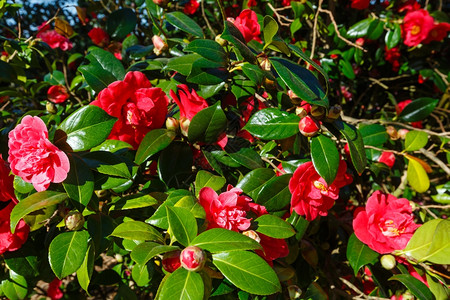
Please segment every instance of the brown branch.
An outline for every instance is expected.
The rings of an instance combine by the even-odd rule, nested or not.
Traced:
[[[366,295],[354,285],[350,282],[344,278],[340,277],[339,278],[340,280],[351,289],[359,295],[353,298],[354,299],[358,299],[377,300],[391,300],[388,298],[378,297],[374,296],[370,296]]]
[[[217,35],[213,28],[212,28],[210,23],[205,13],[204,4],[205,1],[201,1],[201,7],[202,15],[205,21],[207,26],[215,38]]]
[[[450,175],[450,169],[447,164],[446,164],[438,158],[437,157],[435,154],[427,150],[422,148],[422,149],[418,150],[429,159],[436,163],[438,166],[446,172],[449,177]]]
[[[280,169],[271,161],[267,158],[265,157],[261,157],[262,160],[268,163],[276,170],[280,173],[282,174],[286,174],[286,172],[284,170]]]
[[[310,59],[313,59],[316,45],[317,33],[317,28],[318,18],[320,11],[322,3],[323,5],[323,0],[319,0],[318,7],[318,8],[314,17],[313,33],[312,43],[311,50]]]
[[[271,4],[272,3],[267,3],[267,4],[269,7],[274,13],[277,18],[280,25],[285,26],[290,26],[290,22],[291,23],[294,21],[287,18],[288,17],[283,16],[278,13],[279,10],[275,9]],[[285,23],[281,20],[283,19],[289,23]]]

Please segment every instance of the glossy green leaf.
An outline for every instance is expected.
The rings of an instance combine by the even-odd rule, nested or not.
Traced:
[[[194,52],[211,61],[216,62],[222,64],[226,64],[227,59],[227,54],[221,45],[216,42],[212,40],[202,39],[196,39],[189,43],[187,47],[183,50],[189,52]]]
[[[1,287],[1,289],[6,297],[10,300],[16,300],[25,299],[28,293],[28,284],[26,278],[18,274],[11,270],[9,273],[10,273],[10,278],[3,281]]]
[[[237,102],[239,103],[242,101],[246,101],[249,97],[253,97],[256,91],[257,86],[256,85],[253,81],[242,79],[242,76],[235,76],[233,79],[234,84],[233,85],[232,84],[231,91],[236,98]]]
[[[257,196],[260,190],[264,185],[268,181],[276,175],[271,169],[265,168],[259,168],[253,170],[246,174],[236,186],[237,187],[243,190],[243,192],[250,196],[251,198],[255,199]]]
[[[112,239],[108,236],[114,231],[115,225],[114,220],[110,216],[100,213],[96,213],[98,214],[90,215],[87,219],[87,228],[92,240],[95,250],[96,255],[97,255],[106,250],[112,243]]]
[[[326,181],[328,185],[332,184],[336,176],[340,161],[340,155],[338,151],[334,142],[329,138],[323,135],[319,135],[311,139],[311,156],[314,167],[319,175]]]
[[[373,20],[374,19],[368,18],[363,20],[362,20],[351,26],[347,32],[347,36],[351,38],[358,38],[367,35],[369,30],[370,25]]]
[[[349,61],[348,61],[345,59],[340,59],[339,62],[338,67],[340,71],[344,74],[344,76],[351,80],[354,80],[355,78],[355,74],[352,66]]]
[[[420,300],[434,300],[433,294],[431,292],[427,286],[422,282],[416,278],[411,275],[407,274],[397,274],[388,279],[390,280],[388,281],[395,280],[401,282],[402,284],[406,286],[411,293]]]
[[[430,184],[429,178],[425,170],[421,164],[417,161],[413,159],[408,159],[409,161],[407,171],[407,178],[408,182],[413,189],[420,193],[426,192],[429,188]]]
[[[370,24],[367,35],[367,39],[372,40],[377,40],[382,34],[384,30],[385,22],[377,19],[374,19]]]
[[[345,123],[341,121],[335,121],[333,125],[343,134],[348,143],[352,162],[357,172],[360,174],[363,172],[367,164],[367,160],[365,152],[364,144],[362,136],[360,132],[353,126],[349,124]]]
[[[32,183],[25,182],[22,178],[16,175],[15,174],[13,184],[14,190],[18,192],[23,194],[27,194],[34,190]]]
[[[82,155],[83,159],[90,168],[94,169],[98,172],[103,174],[130,179],[131,179],[131,163],[127,163],[127,161],[122,157],[108,151],[92,151],[88,153]]]
[[[209,172],[204,170],[201,170],[197,173],[195,181],[195,186],[196,196],[198,196],[199,191],[204,187],[209,187],[216,191],[220,190],[225,184],[226,183],[226,179],[224,177],[220,176],[213,175],[213,174]]]
[[[86,255],[84,258],[83,262],[80,267],[77,271],[77,279],[79,283],[81,288],[87,292],[88,292],[88,288],[91,280],[92,274],[94,270],[95,250],[95,249],[91,243],[90,243],[87,250]]]
[[[22,276],[29,278],[35,277],[39,275],[40,271],[40,261],[38,261],[38,254],[34,247],[30,246],[31,244],[26,244],[18,250],[12,251],[8,251],[3,254],[4,261],[9,269]]]
[[[289,223],[278,217],[270,214],[266,214],[259,217],[254,221],[258,226],[256,230],[258,232],[273,238],[281,239],[288,238],[295,235],[295,231]]]
[[[174,238],[180,243],[184,246],[188,246],[191,242],[197,235],[197,224],[195,218],[190,211],[184,208],[178,207],[170,207],[168,206],[166,207],[169,226],[169,231]]]
[[[268,211],[275,211],[280,210],[290,203],[291,195],[289,188],[289,181],[292,175],[293,174],[286,174],[274,177],[267,182],[259,191],[255,201],[257,203],[265,206]]]
[[[427,261],[438,264],[450,264],[450,221],[442,219],[435,219],[427,222],[417,229],[408,243],[405,249],[401,251],[403,253],[414,258],[420,262]]]
[[[270,43],[275,35],[277,34],[278,30],[278,24],[271,16],[267,15],[265,16],[264,17],[264,30],[262,30],[264,38],[264,41],[266,45],[270,44]]]
[[[282,58],[272,57],[270,61],[273,67],[279,76],[288,87],[299,97],[303,100],[311,104],[319,105],[328,108],[329,104],[328,99],[316,77],[312,74],[313,73],[297,64]]]
[[[133,147],[129,144],[125,142],[117,140],[105,140],[104,142],[97,146],[92,148],[91,151],[107,151],[113,153],[114,153],[121,150],[128,149],[133,149]]]
[[[391,49],[393,48],[400,42],[401,38],[401,29],[399,24],[395,23],[394,24],[394,29],[392,30],[388,30],[385,36],[385,43],[387,47],[387,49]]]
[[[157,243],[151,242],[145,242],[138,245],[132,250],[131,254],[131,258],[137,263],[142,265],[146,264],[149,260],[158,255],[162,254],[179,249],[179,247],[175,246],[162,245]]]
[[[385,127],[379,124],[372,124],[368,125],[359,127],[359,131],[361,134],[363,139],[364,145],[378,146],[382,146],[388,139],[388,135]]]
[[[414,122],[422,120],[429,116],[432,112],[440,100],[426,97],[416,99],[410,103],[406,106],[404,108],[401,112],[398,117],[402,120],[409,122]]]
[[[70,232],[65,232],[58,235],[54,238],[50,244],[48,257],[51,268],[57,277],[61,279],[77,271],[82,264],[86,255],[88,248],[88,240],[90,237],[88,231],[74,231]]]
[[[259,111],[254,114],[243,128],[258,138],[269,140],[274,139],[282,139],[290,137],[299,132],[299,128],[298,126],[300,119],[297,115],[293,114],[274,108],[267,108]]]
[[[308,287],[305,293],[305,299],[318,300],[328,300],[329,298],[327,294],[317,282],[312,282]]]
[[[429,286],[430,290],[433,294],[434,295],[436,300],[446,300],[450,298],[450,289],[435,277],[431,276],[427,273],[426,276],[426,280]]]
[[[249,293],[259,295],[270,295],[281,291],[280,283],[276,274],[272,268],[259,256],[257,254],[245,251],[233,251],[213,254],[213,263],[225,277],[240,289]]]
[[[133,31],[137,23],[137,17],[135,13],[132,9],[128,8],[124,8],[115,11],[109,15],[106,24],[106,30],[109,35],[114,39],[120,40],[124,39],[127,35]]]
[[[200,26],[192,19],[183,13],[179,11],[169,13],[165,14],[165,17],[168,22],[172,25],[178,28],[183,31],[193,35],[197,37],[203,37],[203,32]]]
[[[188,54],[183,56],[171,58],[167,64],[166,68],[170,70],[172,70],[176,71],[185,76],[188,76],[190,73],[194,62],[201,58],[201,56],[197,54]]]
[[[153,265],[151,264],[135,264],[132,269],[132,278],[136,284],[138,286],[142,287],[147,286],[152,278],[154,271]]]
[[[246,63],[242,65],[242,70],[245,75],[248,78],[255,84],[259,84],[258,85],[262,83],[266,75],[266,73],[262,70],[258,66],[247,63]]]
[[[109,135],[113,126],[117,119],[108,115],[102,108],[92,105],[86,105],[77,110],[65,119],[60,125],[55,134],[55,144],[60,145],[68,145],[72,151],[86,151],[104,142]]]
[[[295,228],[296,232],[295,238],[298,240],[302,240],[301,239],[306,232],[307,229],[309,225],[309,221],[307,221],[304,217],[300,216],[293,210],[291,214],[291,215],[287,221],[288,222]]]
[[[159,157],[158,162],[158,173],[162,181],[168,186],[177,188],[182,187],[183,182],[187,180],[191,175],[192,171],[193,157],[191,148],[186,143],[176,142],[172,142],[167,148],[163,149]]]
[[[67,194],[53,191],[43,191],[41,192],[37,192],[22,200],[16,205],[14,207],[10,215],[10,228],[12,233],[14,233],[16,226],[23,217],[33,212],[37,211],[46,207],[52,206],[60,203],[68,199]]]
[[[153,197],[150,195],[148,195],[140,193],[135,193],[137,194],[134,194],[119,198],[113,202],[110,208],[111,212],[113,210],[126,210],[131,209],[142,208],[152,206],[156,204],[158,204],[158,200]]]
[[[184,197],[190,197],[193,195],[189,191],[180,189],[181,190],[175,190],[170,192],[166,200],[159,206],[155,212],[150,218],[146,220],[146,222],[157,227],[167,230],[169,227],[167,216],[166,206],[173,206]]]
[[[261,158],[258,153],[254,150],[250,148],[242,148],[235,152],[229,152],[228,155],[236,162],[245,167],[249,169],[255,169],[259,168],[264,167],[264,164]]]
[[[204,284],[201,276],[199,273],[187,271],[187,270],[183,268],[179,268],[171,274],[168,277],[162,284],[158,299],[163,300],[171,300],[175,299],[184,300],[202,300],[204,293]]]
[[[126,239],[132,240],[163,241],[163,239],[161,235],[155,228],[150,225],[140,221],[130,221],[119,224],[110,235],[121,238]]]
[[[224,132],[227,123],[227,119],[221,107],[221,103],[217,102],[216,104],[206,108],[197,113],[192,119],[190,123],[188,133],[188,137],[191,142],[195,142],[199,141],[211,144],[216,142],[220,134]]]
[[[196,237],[191,241],[190,245],[195,246],[213,253],[226,252],[230,251],[245,250],[250,250],[261,249],[261,245],[254,240],[242,234],[229,230],[221,228],[214,228],[203,232]]]
[[[220,37],[230,42],[237,49],[244,59],[252,64],[256,64],[257,60],[255,55],[246,44],[244,37],[240,31],[233,23],[229,21],[225,21],[225,27],[223,32]]]
[[[73,155],[69,155],[70,169],[68,173],[66,178],[63,183],[64,188],[66,191],[69,198],[83,205],[83,206],[87,206],[91,198],[94,191],[94,177],[91,171],[84,161],[77,156]]]
[[[204,209],[197,199],[197,198],[192,195],[187,196],[183,197],[172,206],[177,207],[179,207],[187,209],[195,218],[205,219],[206,218],[206,214]]]
[[[405,151],[415,151],[420,149],[424,147],[428,142],[428,134],[422,131],[418,131],[412,130],[414,131],[410,131],[406,134],[405,143]]]
[[[105,50],[99,48],[95,48],[91,50],[85,58],[89,63],[81,65],[78,69],[82,74],[86,81],[92,89],[98,93],[105,88],[111,83],[118,80],[122,80],[125,76],[125,70],[121,62],[111,53]]]
[[[135,160],[136,164],[140,165],[152,156],[168,146],[174,139],[176,135],[175,132],[165,129],[155,129],[147,133],[144,138],[140,144],[136,153]]]
[[[217,63],[201,57],[194,62],[191,68],[191,70],[186,80],[191,83],[206,85],[216,85],[221,83],[227,80],[228,76],[228,72],[225,67],[221,64]]]
[[[379,254],[374,251],[367,246],[358,239],[354,233],[350,237],[348,241],[347,248],[347,258],[351,267],[353,268],[355,276],[359,272],[360,268],[368,264],[375,264],[378,260]]]

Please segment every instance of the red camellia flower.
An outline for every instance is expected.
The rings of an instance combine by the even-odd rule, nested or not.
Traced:
[[[403,110],[406,106],[412,102],[412,100],[406,100],[399,102],[396,106],[396,112],[398,116]],[[411,125],[416,128],[423,128],[422,121],[418,121],[414,122],[411,122]]]
[[[51,30],[49,24],[45,24],[45,22],[38,27],[38,32],[36,36],[36,37],[41,39],[41,40],[49,45],[52,49],[56,48],[60,48],[61,50],[66,51],[72,49],[73,45],[68,38],[67,38],[62,35],[61,35],[54,30]]]
[[[312,162],[308,162],[301,165],[297,168],[289,182],[289,189],[292,195],[291,200],[291,211],[295,210],[297,214],[304,216],[309,221],[314,220],[318,215],[325,216],[328,214],[328,210],[333,206],[334,202],[339,196],[339,191],[342,187],[351,183],[352,181],[352,177],[346,173],[347,167],[346,163],[341,159],[336,177],[336,178],[332,184],[328,186],[324,179],[316,172]]]
[[[411,206],[408,200],[403,198],[399,199],[392,195],[376,191],[369,198],[365,208],[360,208],[355,211],[355,217],[353,221],[353,228],[358,239],[367,245],[373,250],[381,254],[389,253],[395,250],[400,250],[404,249],[415,231],[420,225],[414,223]]]
[[[208,229],[213,228],[223,228],[237,232],[247,230],[250,226],[250,219],[246,217],[249,209],[248,203],[251,202],[251,198],[242,194],[242,190],[238,188],[234,188],[229,184],[227,191],[218,195],[212,188],[206,187],[202,188],[199,193],[199,201],[205,210],[208,223]]]
[[[249,0],[247,3],[247,7],[253,7],[257,5],[257,1],[255,0]]]
[[[10,174],[10,170],[7,164],[3,159],[1,153],[0,156],[0,202],[5,202],[11,200],[15,201],[15,195],[13,186],[14,176]]]
[[[102,108],[111,116],[118,118],[109,136],[110,139],[126,141],[136,149],[146,134],[153,129],[161,128],[165,122],[167,111],[168,99],[161,88],[152,88],[150,82],[144,74],[136,71],[132,71],[127,73],[123,81],[116,81],[100,92],[96,100],[91,103]]]
[[[92,28],[88,33],[88,35],[91,39],[93,43],[100,47],[105,47],[109,44],[110,38],[109,40],[109,35],[101,28]]]
[[[69,97],[69,95],[65,87],[61,85],[56,85],[50,87],[47,92],[47,97],[49,101],[57,104],[65,102]]]
[[[388,151],[384,151],[379,158],[378,161],[379,162],[386,164],[389,168],[392,168],[394,166],[395,162],[395,157],[394,153]]]
[[[370,0],[351,0],[351,8],[358,9],[358,10],[362,10],[368,8],[370,3]]]
[[[182,84],[177,86],[178,89],[179,99],[176,93],[171,90],[170,93],[171,98],[176,102],[180,110],[180,119],[187,118],[185,119],[191,120],[197,113],[203,109],[208,107],[208,104],[205,99],[201,97],[197,94],[195,90],[190,91],[187,85]]]
[[[5,206],[5,202],[0,202],[0,207],[2,207],[0,211],[0,255],[8,251],[14,251],[19,249],[26,241],[28,237],[29,231],[29,226],[21,219],[16,227],[14,234],[11,233],[10,228],[10,216],[11,212],[15,205],[15,198]]]
[[[53,281],[51,282],[50,283],[47,292],[47,296],[51,298],[53,300],[57,300],[61,299],[64,295],[60,288],[62,281],[55,277]]]
[[[190,271],[196,272],[203,269],[203,268],[206,262],[206,255],[204,251],[198,247],[194,246],[189,246],[182,250],[182,251],[180,255],[180,259],[182,267]]]
[[[191,0],[186,4],[185,5],[183,11],[186,14],[190,15],[194,14],[197,10],[199,6],[199,3],[195,0]]]
[[[312,117],[309,115],[307,115],[300,120],[299,125],[299,130],[302,135],[309,137],[315,136],[319,131],[320,129],[320,123]]]
[[[400,47],[394,47],[390,49],[387,48],[387,45],[385,48],[385,60],[390,63],[392,64],[392,68],[394,72],[397,72],[399,70],[400,64],[399,59],[401,58],[401,54],[399,48]]]
[[[446,36],[447,38],[448,33],[450,30],[450,23],[437,23],[439,24],[434,24],[433,28],[431,29],[426,38],[423,42],[424,44],[429,43],[433,41],[438,41],[438,42],[442,41]]]
[[[179,250],[175,250],[170,252],[166,252],[163,256],[162,261],[162,266],[164,270],[170,273],[174,272],[177,269],[182,266],[181,265],[180,257],[181,251]]]
[[[434,21],[433,17],[429,15],[428,11],[424,9],[413,11],[407,13],[403,20],[402,33],[404,41],[404,44],[411,47],[416,46],[425,40],[434,25]]]
[[[24,117],[19,125],[9,133],[9,158],[8,158],[12,171],[15,175],[19,176],[25,181],[33,184],[34,188],[38,191],[43,191],[47,189],[51,182],[58,183],[64,181],[70,168],[70,164],[67,155],[50,142],[48,138],[48,131],[44,122],[38,117],[33,117],[29,115]]]
[[[260,34],[260,26],[258,22],[257,16],[255,12],[249,9],[244,9],[236,18],[233,23],[240,31],[243,35],[245,40],[247,43],[254,39],[260,42],[261,40],[259,36]]]

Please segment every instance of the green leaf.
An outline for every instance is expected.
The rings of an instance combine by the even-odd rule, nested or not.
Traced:
[[[242,65],[242,70],[246,77],[247,76],[254,84],[261,85],[263,81],[266,76],[266,73],[262,70],[258,66],[247,63],[246,63]]]
[[[120,40],[124,39],[127,35],[133,31],[137,23],[137,18],[135,13],[132,9],[128,8],[124,8],[115,11],[109,15],[106,24],[106,31],[113,39]]]
[[[401,29],[399,24],[395,23],[394,24],[394,29],[392,30],[388,30],[385,37],[385,41],[386,45],[389,50],[393,48],[400,42],[401,38]]]
[[[229,252],[217,253],[213,254],[213,263],[225,277],[240,289],[252,294],[261,295],[270,295],[281,291],[280,283],[276,274],[272,268],[259,256],[257,254],[245,251],[233,251]]]
[[[259,191],[255,201],[257,203],[265,206],[268,211],[275,211],[280,210],[290,203],[291,195],[289,188],[289,181],[292,175],[293,174],[286,174],[274,177],[267,182]]]
[[[358,37],[366,36],[368,33],[371,22],[372,24],[373,19],[369,18],[362,20],[351,26],[347,32],[347,36],[351,38],[360,38]]]
[[[221,228],[213,228],[205,231],[196,237],[191,241],[190,245],[195,246],[213,253],[225,252],[241,250],[250,250],[261,249],[261,245],[254,240],[242,234],[229,230]]]
[[[430,184],[429,178],[425,170],[421,164],[417,161],[413,159],[409,159],[406,155],[409,161],[407,171],[407,179],[411,187],[415,190],[420,193],[426,192],[429,188]]]
[[[271,16],[267,15],[265,16],[264,17],[264,29],[263,31],[264,41],[266,45],[271,43],[272,40],[275,35],[277,34],[278,30],[278,25],[277,23]]]
[[[320,135],[311,139],[311,155],[313,164],[318,174],[325,180],[328,185],[332,184],[336,176],[340,161],[340,155],[338,151],[334,142],[329,138],[323,135]]]
[[[423,98],[416,99],[407,105],[398,116],[402,120],[409,122],[413,122],[420,121],[424,119],[430,115],[440,100],[426,97]]]
[[[86,255],[84,258],[83,262],[80,267],[76,272],[77,272],[77,279],[79,283],[81,288],[87,292],[88,292],[88,287],[90,283],[92,275],[94,268],[95,252],[95,248],[90,242],[89,244]]]
[[[7,279],[2,282],[1,289],[6,297],[10,300],[16,300],[25,299],[28,293],[28,284],[25,277],[22,276],[18,274],[11,270],[10,271],[10,278]]]
[[[201,276],[199,273],[187,271],[187,270],[183,268],[179,268],[167,277],[168,278],[162,283],[162,287],[159,294],[159,300],[171,300],[175,299],[184,300],[202,300],[204,293],[204,284]]]
[[[14,251],[8,251],[3,254],[4,261],[9,269],[20,275],[28,278],[32,278],[38,276],[40,272],[40,261],[38,261],[38,256],[37,252],[30,244],[26,244],[26,245],[19,249]]]
[[[151,242],[145,242],[138,245],[132,250],[131,254],[131,258],[137,263],[142,265],[146,264],[149,260],[158,255],[180,249],[178,246],[174,246],[162,245],[157,243]]]
[[[67,194],[53,191],[44,191],[40,192],[37,192],[22,200],[16,205],[14,207],[10,215],[10,228],[12,233],[14,233],[16,226],[23,217],[31,213],[47,207],[55,205],[60,203],[68,199]]]
[[[384,30],[385,22],[377,19],[374,19],[371,23],[368,30],[367,39],[372,40],[377,40],[382,34]]]
[[[258,138],[269,140],[274,139],[282,139],[290,137],[299,132],[299,128],[298,126],[300,119],[297,115],[282,111],[276,108],[267,108],[259,111],[254,114],[243,128]]]
[[[119,198],[113,202],[110,208],[111,211],[116,210],[126,210],[131,209],[142,208],[152,206],[156,204],[158,204],[158,200],[151,196],[152,195],[146,195],[141,193],[138,193],[134,194]]]
[[[256,56],[254,54],[246,44],[244,37],[240,31],[233,23],[229,21],[225,21],[225,27],[223,32],[220,37],[228,41],[237,49],[244,59],[252,64],[256,64],[257,62]]]
[[[357,172],[360,174],[363,172],[366,166],[367,162],[364,145],[361,133],[352,125],[345,123],[341,121],[335,121],[333,124],[344,136],[348,143],[352,162]]]
[[[215,104],[202,110],[195,115],[192,119],[190,123],[188,133],[188,137],[191,142],[195,142],[199,141],[211,144],[216,142],[220,134],[224,132],[227,123],[227,119],[221,107],[220,101]]]
[[[152,241],[150,240],[160,241],[164,241],[161,235],[155,228],[150,225],[140,221],[130,221],[119,224],[110,235],[113,236],[125,239],[142,241],[145,240]]]
[[[411,275],[407,274],[397,274],[399,275],[395,275],[388,279],[390,281],[395,280],[400,282],[407,287],[410,292],[416,297],[420,300],[432,300],[434,299],[433,295],[427,286],[422,282]]]
[[[91,168],[102,174],[131,179],[131,165],[132,164],[128,165],[126,160],[122,157],[116,154],[112,153],[108,151],[92,151],[87,153],[82,156],[87,165]]]
[[[436,300],[446,300],[450,298],[450,292],[449,288],[440,281],[434,277],[430,276],[427,272],[426,276],[426,280],[429,285],[430,290],[433,294],[434,295]]]
[[[197,37],[203,37],[203,32],[200,26],[192,19],[183,13],[179,11],[169,13],[165,14],[165,17],[168,22],[172,25],[178,28],[183,31],[193,35]]]
[[[196,39],[189,43],[187,47],[183,50],[189,52],[194,52],[211,61],[222,64],[222,65],[226,64],[228,58],[227,54],[221,45],[216,42],[212,40],[202,39]]]
[[[278,217],[270,214],[266,214],[259,217],[255,220],[258,226],[256,230],[258,232],[273,238],[281,239],[288,238],[295,235],[295,231],[289,223]]]
[[[354,80],[355,78],[355,74],[352,65],[345,59],[340,59],[339,62],[339,66],[338,64],[339,69],[344,75],[346,77],[351,80]]]
[[[258,153],[254,150],[250,148],[240,148],[239,151],[231,153],[227,153],[234,161],[245,167],[249,169],[255,169],[259,168],[264,167],[264,164],[261,158]]]
[[[223,65],[204,58],[198,58],[193,64],[190,72],[186,80],[191,83],[199,84],[204,85],[216,85],[221,83],[227,80],[228,76],[228,72],[225,67],[221,66]]]
[[[417,131],[413,130],[415,131],[410,131],[406,134],[405,143],[405,151],[415,151],[420,149],[424,147],[428,142],[428,134],[422,131]]]
[[[359,131],[363,137],[363,141],[364,145],[378,146],[382,146],[388,139],[388,135],[385,127],[379,124],[371,124],[369,125],[361,126],[359,127]]]
[[[90,63],[81,65],[78,69],[82,74],[91,88],[98,93],[105,88],[111,83],[118,80],[122,80],[125,76],[125,70],[121,62],[111,53],[105,50],[99,48],[95,48],[86,55],[85,59]]]
[[[27,194],[34,190],[32,183],[25,182],[22,178],[16,175],[15,174],[13,184],[14,190],[22,194]]]
[[[366,245],[359,240],[354,233],[350,237],[348,241],[347,247],[347,251],[346,255],[350,265],[353,268],[355,276],[356,276],[361,267],[370,264],[375,264],[378,260],[379,254],[372,250]]]
[[[78,157],[73,155],[69,155],[70,167],[67,177],[63,182],[64,189],[65,189],[69,198],[85,206],[88,204],[91,199],[92,195],[94,191],[94,177],[91,171],[84,161]]]
[[[151,264],[135,264],[132,269],[132,278],[136,283],[136,285],[142,287],[147,286],[152,278],[154,271],[153,265]]]
[[[74,231],[70,232],[65,232],[58,235],[54,238],[50,244],[48,257],[51,268],[57,277],[61,279],[77,271],[82,264],[86,255],[88,247],[88,241],[90,237],[88,231]]]
[[[201,58],[201,56],[197,54],[188,54],[183,56],[171,58],[167,64],[166,67],[167,69],[176,71],[181,74],[185,76],[189,75],[192,69],[194,62]]]
[[[167,186],[176,188],[183,187],[181,184],[190,178],[192,171],[193,157],[191,149],[187,143],[176,142],[172,142],[166,149],[162,150],[158,160],[158,173],[160,178]]]
[[[236,186],[238,188],[242,189],[244,193],[245,193],[255,200],[260,190],[264,185],[268,181],[276,175],[271,169],[265,168],[259,168],[253,170],[246,174]]]
[[[167,230],[169,227],[167,216],[166,206],[173,206],[179,201],[185,197],[190,197],[193,195],[189,191],[182,189],[178,190],[170,191],[166,200],[159,206],[155,212],[150,218],[146,220],[146,222],[157,227]]]
[[[115,226],[114,220],[109,216],[101,213],[96,213],[98,214],[90,215],[87,219],[87,228],[90,235],[92,239],[93,244],[95,247],[95,251],[96,255],[100,255],[100,253],[106,250],[110,246],[112,242],[109,236],[113,231]]]
[[[209,187],[216,191],[220,189],[225,185],[226,181],[224,177],[211,174],[211,173],[204,170],[201,170],[197,173],[195,181],[195,187],[196,195],[198,198],[199,191],[204,187]]]
[[[169,231],[174,238],[180,243],[184,246],[188,246],[191,242],[197,235],[197,224],[195,218],[190,211],[184,208],[178,207],[170,207],[168,206],[166,207],[169,226]]]
[[[287,221],[294,227],[297,233],[296,233],[295,237],[297,240],[301,240],[301,239],[305,233],[309,225],[309,221],[307,221],[304,217],[300,216],[293,210],[291,214],[291,215]]]
[[[438,264],[450,264],[450,221],[442,219],[435,219],[427,222],[417,229],[408,243],[405,249],[401,251],[403,253],[414,258],[420,262],[427,261]]]
[[[197,198],[192,195],[188,195],[188,196],[183,197],[172,206],[177,207],[179,207],[184,208],[190,212],[195,218],[205,219],[206,218],[206,214],[204,209],[197,199]]]
[[[92,105],[86,105],[77,110],[65,119],[60,125],[55,134],[55,144],[68,145],[72,151],[86,151],[104,142],[109,135],[113,126],[117,119],[109,115],[102,108]]]
[[[328,108],[329,104],[328,99],[316,77],[312,74],[313,73],[297,64],[282,58],[272,57],[270,61],[276,72],[283,81],[298,97],[307,102],[314,105],[319,105]]]
[[[148,132],[140,144],[136,154],[135,159],[136,164],[140,165],[152,156],[168,146],[174,139],[176,135],[174,132],[166,129],[155,129]]]

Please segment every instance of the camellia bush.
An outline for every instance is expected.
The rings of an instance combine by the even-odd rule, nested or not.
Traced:
[[[450,167],[450,61],[450,7],[446,1],[384,0],[277,1],[186,0],[84,1],[46,6],[0,0],[0,110],[0,296],[6,299],[114,299],[413,299],[449,299],[450,231]]]

